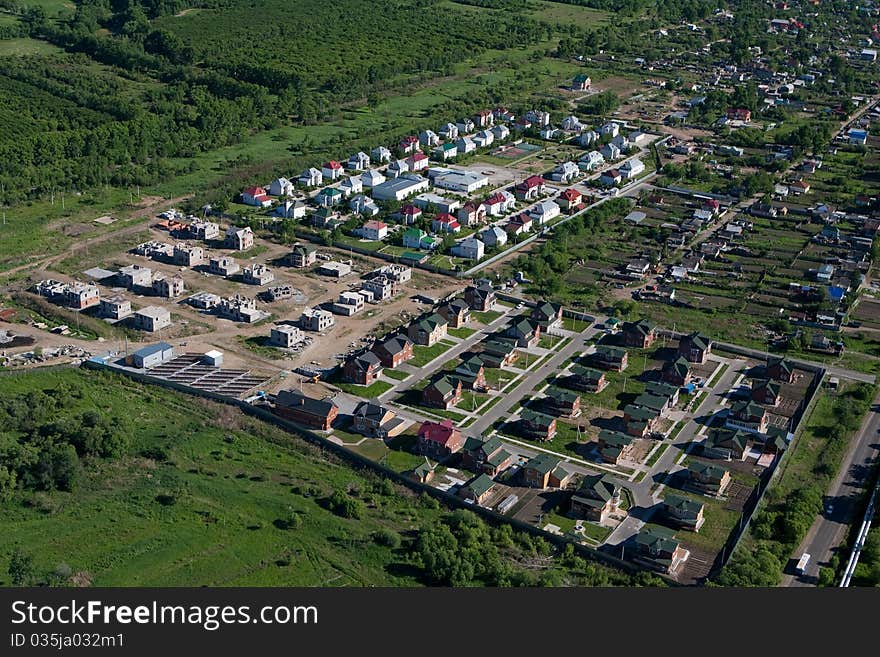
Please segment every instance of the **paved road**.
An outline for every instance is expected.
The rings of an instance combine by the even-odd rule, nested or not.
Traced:
[[[812,556],[804,576],[784,575],[782,586],[814,586],[818,581],[819,566],[828,564],[834,552],[842,543],[859,507],[859,503],[870,482],[870,474],[880,458],[880,394],[878,394],[857,436],[853,439],[836,476],[831,484],[823,501],[825,507],[792,557],[796,561],[805,551]],[[848,555],[844,554],[840,557],[845,561]]]

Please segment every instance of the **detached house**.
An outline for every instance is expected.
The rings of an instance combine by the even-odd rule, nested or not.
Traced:
[[[570,374],[564,379],[566,387],[568,387],[585,392],[596,393],[601,392],[608,384],[604,371],[586,367],[576,364],[570,368]]]
[[[609,463],[615,465],[619,465],[622,461],[630,458],[634,445],[634,437],[625,433],[609,430],[601,430],[596,442],[596,447],[603,462]]]
[[[561,305],[552,303],[547,301],[542,301],[537,303],[530,313],[531,319],[538,323],[544,331],[554,328],[561,328],[563,316],[563,308]]]
[[[753,443],[755,437],[753,433],[737,429],[731,429],[721,427],[711,429],[702,446],[702,455],[707,458],[743,461]]]
[[[398,417],[394,412],[375,401],[363,401],[356,406],[353,413],[353,430],[365,436],[383,439],[395,436],[402,432],[407,425],[406,421]]]
[[[663,367],[661,376],[663,381],[671,385],[682,387],[686,386],[689,382],[691,378],[690,365],[684,358],[680,357],[673,361],[666,362]]]
[[[485,378],[485,367],[481,358],[474,354],[458,365],[454,371],[452,378],[459,380],[464,388],[471,390],[482,391],[488,390],[488,385]]]
[[[448,321],[441,315],[437,313],[433,313],[411,323],[408,329],[408,336],[416,345],[431,346],[447,336]]]
[[[761,380],[753,382],[750,395],[752,400],[765,405],[773,407],[777,406],[780,400],[780,384],[769,380]]]
[[[455,406],[461,401],[462,395],[462,384],[459,379],[444,375],[436,379],[425,387],[422,392],[422,404],[427,407],[436,408],[447,410]]]
[[[267,207],[273,203],[266,193],[265,189],[261,187],[251,187],[246,189],[242,193],[242,202],[247,205],[258,207]]]
[[[325,180],[334,181],[341,177],[343,174],[343,166],[338,161],[332,160],[322,166],[321,171],[322,175]]]
[[[493,307],[495,300],[495,292],[490,281],[482,281],[474,285],[468,286],[465,290],[465,300],[471,310],[479,312],[485,312],[489,310]]]
[[[455,328],[459,328],[465,325],[470,320],[470,308],[466,300],[458,298],[451,301],[440,306],[437,311],[442,317],[446,319],[450,327]]]
[[[598,345],[595,352],[590,356],[590,360],[599,367],[606,370],[621,372],[628,366],[628,353],[624,348],[607,345]]]
[[[557,431],[557,423],[556,418],[545,414],[526,409],[521,412],[519,423],[519,428],[522,435],[533,440],[544,441],[552,440],[555,436]]]
[[[769,414],[766,409],[753,401],[741,401],[732,405],[725,422],[725,426],[735,429],[741,429],[747,431],[761,433],[766,433],[769,425]]]
[[[344,375],[347,380],[353,383],[361,385],[369,385],[378,380],[382,370],[381,362],[374,352],[369,351],[348,359],[345,363],[343,369]]]
[[[491,477],[484,473],[474,478],[458,490],[458,495],[478,505],[484,505],[491,497],[495,489],[496,484]]]
[[[486,247],[502,247],[508,242],[508,234],[502,229],[496,226],[492,226],[480,232],[480,240],[484,243]]]
[[[729,472],[717,465],[700,462],[692,462],[687,469],[688,484],[692,487],[702,492],[713,495],[722,495],[727,488],[731,480]]]
[[[573,418],[579,416],[581,412],[580,401],[580,395],[575,392],[556,387],[547,388],[546,395],[542,400],[543,407],[550,413],[556,416]]]
[[[534,200],[546,192],[545,181],[541,176],[534,175],[527,178],[515,186],[515,197],[519,200]]]
[[[765,371],[768,378],[787,383],[793,383],[795,378],[794,366],[784,358],[775,356],[770,356],[767,360]]]
[[[307,187],[315,187],[321,185],[323,182],[323,176],[321,171],[317,168],[311,167],[301,174],[298,179],[298,183]]]
[[[580,486],[571,499],[571,512],[588,520],[602,524],[606,522],[610,515],[618,513],[620,508],[621,498],[621,489],[608,474],[597,474],[584,477]]]
[[[417,172],[428,168],[429,164],[429,160],[428,156],[420,152],[415,152],[405,160],[410,172]]]
[[[226,232],[224,240],[224,247],[229,249],[241,251],[247,250],[253,246],[254,236],[250,227],[239,228],[233,227],[229,227]]]
[[[511,465],[513,458],[511,454],[503,449],[501,441],[496,435],[485,441],[475,438],[469,438],[465,441],[462,451],[462,466],[471,471],[484,473],[491,477],[495,477]]]
[[[460,431],[453,425],[452,421],[447,419],[440,422],[425,421],[418,430],[418,440],[417,444],[419,453],[439,461],[459,451],[464,446],[464,439]]]
[[[281,390],[277,395],[274,410],[277,415],[306,426],[325,431],[329,430],[338,414],[339,410],[335,403],[328,399],[314,399],[294,390]]]
[[[467,201],[457,212],[457,216],[460,223],[468,227],[480,224],[486,219],[487,212],[484,204]]]
[[[704,523],[704,504],[686,497],[670,494],[663,500],[662,509],[662,513],[666,520],[675,525],[682,528],[697,532]]]
[[[355,154],[351,155],[347,163],[347,168],[356,171],[362,171],[368,169],[370,165],[370,157],[362,151]]]
[[[675,540],[673,532],[664,528],[653,526],[645,526],[636,536],[634,540],[635,554],[632,559],[637,563],[653,570],[669,574],[674,573],[687,558],[689,553]]]
[[[656,326],[646,319],[643,319],[637,322],[625,322],[622,330],[623,342],[625,346],[643,349],[650,348],[653,344],[656,338]]]
[[[572,211],[582,204],[583,196],[580,192],[572,188],[569,188],[562,192],[557,201],[558,205],[565,210]]]
[[[531,320],[513,318],[504,329],[504,336],[514,339],[518,346],[526,348],[532,347],[537,345],[541,336],[541,326]]]
[[[695,332],[683,337],[679,340],[678,349],[679,356],[690,362],[702,364],[706,362],[707,357],[712,351],[713,344],[711,339],[697,332]]]
[[[561,466],[562,460],[548,453],[541,453],[524,464],[521,473],[522,482],[525,486],[538,489],[555,488],[564,488],[571,479],[572,475]]]
[[[395,368],[413,357],[413,342],[403,335],[397,335],[386,340],[374,346],[373,351],[378,357],[383,367],[390,368]]]
[[[285,261],[292,267],[297,268],[306,268],[314,264],[317,259],[317,250],[314,246],[298,243],[293,246]]]

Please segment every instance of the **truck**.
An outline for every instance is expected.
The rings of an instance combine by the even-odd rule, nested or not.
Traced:
[[[795,569],[798,575],[803,575],[806,573],[806,569],[811,557],[811,554],[804,552],[801,556],[797,564]]]

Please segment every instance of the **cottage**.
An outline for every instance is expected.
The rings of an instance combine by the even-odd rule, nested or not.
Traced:
[[[632,158],[626,161],[619,169],[622,175],[625,180],[632,180],[636,178],[645,171],[645,165],[639,158]]]
[[[582,480],[581,484],[571,499],[571,512],[588,520],[604,524],[610,516],[619,512],[621,500],[621,487],[607,474],[586,475]]]
[[[562,327],[563,313],[563,308],[561,305],[552,303],[547,301],[539,301],[532,309],[530,315],[531,319],[538,323],[545,332],[550,329]]]
[[[599,180],[603,186],[611,187],[620,183],[623,179],[621,172],[617,169],[610,169],[601,173]]]
[[[254,285],[266,285],[275,279],[274,273],[267,267],[263,264],[259,263],[254,263],[253,265],[247,266],[243,269],[242,276],[243,283]]]
[[[654,431],[656,425],[660,418],[660,414],[657,410],[634,404],[627,404],[624,409],[624,424],[628,435],[639,437],[644,437],[648,434]]]
[[[570,368],[570,373],[564,380],[564,386],[585,392],[599,393],[609,384],[603,371],[576,364]]]
[[[343,175],[343,166],[338,161],[332,160],[327,163],[322,165],[321,170],[322,177],[326,180],[331,181],[335,181]]]
[[[605,159],[602,153],[596,149],[587,153],[580,158],[578,165],[580,169],[587,172],[592,171],[604,165]]]
[[[171,299],[182,295],[185,292],[184,281],[180,276],[174,276],[170,277],[160,273],[156,275],[152,283],[152,291],[154,295]]]
[[[507,233],[502,229],[496,226],[492,226],[480,232],[480,239],[487,248],[498,247],[502,247],[507,243],[508,239]]]
[[[170,313],[167,309],[154,306],[148,306],[135,312],[133,318],[134,328],[150,332],[156,332],[171,325],[171,317]]]
[[[689,362],[704,364],[709,354],[711,354],[713,343],[711,339],[698,332],[695,332],[680,338],[677,351],[680,357]]]
[[[645,318],[637,322],[625,322],[622,329],[623,341],[625,346],[643,349],[650,348],[653,344],[656,338],[656,326]]]
[[[477,355],[472,355],[462,361],[455,369],[452,378],[458,380],[464,388],[477,391],[485,391],[489,389],[485,376],[485,367],[482,359]]]
[[[355,408],[352,414],[352,423],[354,431],[363,435],[374,438],[384,439],[398,435],[407,427],[407,421],[399,417],[390,409],[373,400],[360,402]]]
[[[512,318],[503,331],[505,336],[516,340],[518,346],[527,348],[536,346],[540,339],[542,332],[540,324],[528,319],[522,319]]]
[[[671,385],[682,387],[687,385],[690,381],[692,375],[690,369],[690,364],[683,358],[679,357],[673,361],[666,362],[663,367],[661,376],[663,381]]]
[[[108,298],[100,298],[99,312],[102,317],[114,320],[120,320],[126,318],[132,314],[131,304],[129,300],[120,295],[118,295]]]
[[[527,178],[515,186],[515,197],[519,200],[534,200],[546,193],[545,180],[540,176],[534,175]]]
[[[361,151],[350,156],[346,166],[349,170],[358,171],[362,171],[368,169],[370,165],[370,156]]]
[[[571,479],[572,475],[562,467],[560,459],[548,453],[541,453],[524,464],[521,471],[521,476],[524,486],[540,489],[553,488],[564,488]]]
[[[448,321],[441,315],[437,313],[432,313],[413,322],[408,328],[408,336],[416,345],[431,346],[447,336]]]
[[[391,151],[387,147],[379,146],[371,150],[371,156],[372,160],[379,164],[387,163],[391,161],[392,157]]]
[[[482,281],[474,285],[468,286],[465,290],[465,300],[472,311],[485,312],[491,310],[495,301],[495,292],[490,281]]]
[[[403,235],[403,246],[409,248],[429,250],[433,250],[437,248],[439,241],[429,235],[423,230],[415,228],[410,228],[405,231]]]
[[[273,203],[267,195],[265,189],[261,187],[251,187],[246,189],[242,193],[242,203],[252,206],[259,207],[268,207]]]
[[[600,432],[597,438],[596,445],[600,458],[605,462],[618,466],[621,462],[630,458],[634,445],[634,437],[624,433],[605,429]]]
[[[303,172],[298,179],[299,184],[306,187],[315,187],[320,186],[323,182],[323,176],[321,170],[311,167]]]
[[[602,369],[621,372],[628,366],[628,354],[625,348],[607,345],[598,345],[595,351],[590,357],[591,362]]]
[[[769,414],[766,409],[753,401],[749,400],[737,402],[731,406],[725,421],[725,426],[735,429],[741,429],[747,431],[759,433],[766,433],[769,425]]]
[[[468,304],[464,299],[457,298],[440,306],[437,310],[438,314],[445,318],[451,328],[459,328],[467,324],[470,318],[470,308]]]
[[[286,259],[286,263],[295,268],[306,268],[314,264],[317,260],[317,250],[314,246],[297,243],[292,248]]]
[[[463,385],[460,379],[445,375],[436,379],[425,387],[422,392],[422,404],[432,408],[439,408],[447,410],[455,406],[461,401]]]
[[[517,344],[516,340],[503,337],[494,337],[481,343],[482,350],[480,353],[481,360],[489,367],[498,368],[511,365],[516,361],[518,357]]]
[[[561,193],[558,199],[558,205],[565,210],[572,211],[582,204],[583,196],[580,192],[570,187]]]
[[[343,191],[339,188],[325,187],[314,197],[314,201],[319,207],[326,208],[330,208],[340,203],[344,197]]]
[[[341,191],[344,198],[348,198],[356,194],[361,194],[363,191],[363,182],[361,176],[352,176],[345,179],[339,184],[339,190]]]
[[[662,513],[665,519],[676,526],[682,528],[697,532],[704,523],[704,510],[705,506],[703,503],[678,495],[670,494],[665,497],[662,504]]]
[[[764,405],[773,407],[777,406],[780,400],[780,391],[781,387],[779,383],[769,380],[754,381],[751,388],[750,397],[754,401]]]
[[[496,484],[489,475],[482,473],[457,490],[459,496],[476,504],[483,505],[490,499],[494,492]]]
[[[413,357],[413,342],[403,335],[396,335],[374,346],[373,351],[378,357],[383,367],[390,368],[395,368]]]
[[[711,429],[702,446],[702,456],[709,458],[743,461],[754,441],[754,434],[743,430],[720,427]]]
[[[419,453],[437,460],[444,459],[461,450],[464,444],[464,438],[461,432],[453,425],[452,421],[447,419],[440,422],[433,422],[429,421],[423,422],[418,431],[418,440],[417,445]]]
[[[545,392],[545,397],[542,398],[542,405],[548,412],[556,416],[573,418],[579,416],[581,412],[580,401],[580,395],[572,391],[557,387],[550,387]]]
[[[453,256],[475,261],[479,261],[485,255],[485,244],[477,238],[469,237],[459,242],[451,248],[451,252]]]
[[[655,526],[645,526],[636,536],[634,540],[635,554],[632,559],[637,563],[653,570],[668,574],[676,572],[682,563],[688,558],[689,554],[674,537],[674,533],[667,529]]]
[[[526,409],[521,412],[519,423],[519,429],[522,435],[532,440],[547,441],[551,440],[555,437],[557,430],[557,423],[556,418],[545,414],[533,411],[529,409]]]
[[[571,88],[572,91],[588,91],[591,86],[591,79],[589,75],[584,74],[580,74],[575,76],[572,83]]]
[[[388,235],[388,225],[381,221],[376,220],[372,220],[364,223],[360,229],[360,235],[365,239],[375,241],[379,241],[385,239]]]
[[[767,377],[773,380],[780,381],[786,383],[793,383],[795,379],[795,371],[793,366],[789,361],[782,357],[774,356],[769,356],[765,368],[765,372]]]
[[[276,208],[274,214],[279,217],[290,219],[300,219],[305,218],[307,211],[307,206],[302,200],[285,200]]]
[[[716,495],[722,495],[728,486],[731,480],[729,472],[723,468],[717,465],[694,461],[690,463],[686,471],[689,486],[707,494]]]
[[[280,390],[277,395],[274,408],[274,412],[281,417],[314,429],[329,431],[339,412],[337,405],[331,399],[315,399],[293,390]]]
[[[359,355],[353,356],[346,361],[343,367],[344,377],[350,382],[361,385],[370,385],[378,380],[382,371],[382,367],[378,357],[370,350]]]
[[[284,177],[279,177],[271,182],[268,189],[268,194],[272,196],[282,197],[292,195],[294,194],[295,190],[293,182]]]
[[[322,332],[334,326],[335,320],[331,312],[315,308],[307,308],[302,313],[299,321],[302,329],[310,331]]]
[[[196,246],[191,246],[181,243],[175,245],[173,253],[173,260],[175,264],[188,267],[193,267],[204,264],[206,261],[203,248]]]
[[[239,228],[233,227],[229,227],[226,232],[224,242],[224,247],[232,250],[243,251],[250,249],[253,245],[254,241],[254,236],[250,227]]]
[[[560,206],[555,202],[551,200],[545,200],[533,207],[529,212],[530,215],[537,225],[544,225],[548,223],[553,219],[559,216],[561,212]]]

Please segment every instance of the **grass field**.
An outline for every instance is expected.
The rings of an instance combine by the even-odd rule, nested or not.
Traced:
[[[398,559],[391,550],[374,544],[369,533],[382,527],[404,530],[438,515],[433,511],[420,509],[399,492],[388,495],[373,492],[374,482],[284,432],[244,417],[229,408],[140,385],[120,377],[68,369],[3,377],[4,393],[13,394],[33,389],[64,387],[78,392],[80,408],[124,408],[138,429],[128,457],[88,463],[76,492],[17,493],[0,515],[0,570],[5,576],[7,559],[15,545],[32,554],[39,569],[49,570],[63,561],[95,585],[388,585],[417,583],[414,578],[389,566]],[[345,490],[355,486],[365,512],[360,520],[340,518],[325,508],[324,499],[335,489]],[[276,521],[293,515],[301,518],[298,530],[278,529]]]
[[[442,340],[429,347],[422,345],[414,345],[413,350],[414,356],[407,363],[415,367],[421,367],[426,365],[454,346],[452,342]]]

